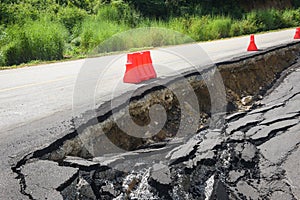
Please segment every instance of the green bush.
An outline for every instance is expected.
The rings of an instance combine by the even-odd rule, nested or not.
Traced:
[[[232,23],[230,31],[230,36],[237,36],[242,35],[242,27],[240,22],[235,21],[235,22]]]
[[[249,13],[246,15],[246,19],[250,25],[251,24],[254,25],[257,29],[257,31],[264,31],[276,29],[286,27],[284,26],[284,22],[282,19],[282,13],[279,11],[272,9],[270,10],[263,10],[253,11]]]
[[[296,10],[285,10],[282,15],[282,19],[286,26],[287,27],[299,26],[300,24],[300,8]]]
[[[300,23],[300,9],[292,10],[279,11],[279,10],[272,9],[270,10],[265,10],[253,11],[247,14],[245,18],[247,22],[247,24],[255,28],[253,32],[266,31],[271,30],[275,30],[281,28],[285,28],[294,26],[298,26]]]
[[[242,35],[251,34],[257,32],[257,28],[254,24],[249,22],[250,21],[244,20],[234,20],[231,26],[230,32],[230,36],[238,36]]]
[[[120,12],[119,14],[118,8],[115,6],[110,5],[112,4],[105,4],[100,7],[97,13],[97,16],[98,20],[102,20],[118,22],[122,20],[122,16]]]
[[[272,18],[273,22],[273,26],[269,27],[268,28],[272,30],[273,29],[285,28],[288,27],[285,23],[282,17],[282,11],[277,10],[273,9],[272,9],[270,10],[269,10],[271,18]]]
[[[100,44],[94,53],[101,53],[110,52],[139,49],[147,47],[159,47],[164,46],[175,45],[194,42],[190,37],[189,37],[180,33],[163,27],[161,26],[167,26],[167,24],[160,24],[158,23],[161,27],[146,27],[135,29],[133,29],[117,34]]]
[[[230,33],[231,25],[232,20],[229,18],[223,17],[221,18],[217,18],[210,20],[209,20],[208,24],[204,27],[203,34],[203,39],[205,40],[218,39],[228,37]]]
[[[109,4],[104,4],[99,7],[97,14],[97,19],[99,20],[110,21],[120,23],[125,23],[129,26],[132,27],[136,27],[141,21],[141,17],[139,13],[136,10],[129,6],[129,4],[125,3],[122,1],[113,1]]]
[[[206,16],[199,18],[200,17],[195,17],[191,19],[189,27],[187,29],[187,33],[194,39],[198,41],[210,40],[223,38],[228,37],[230,36],[232,20],[228,17],[215,17]]]
[[[47,21],[40,21],[29,21],[22,26],[16,25],[11,27],[7,29],[7,35],[6,44],[3,48],[3,56],[5,60],[5,65],[11,65],[25,63],[34,60],[58,60],[63,58],[64,46],[67,34],[66,29],[59,23]]]
[[[119,51],[139,48],[171,45],[191,42],[190,38],[173,32],[177,31],[190,37],[197,41],[202,41],[242,35],[282,28],[300,26],[300,8],[291,10],[275,10],[275,9],[252,11],[243,15],[243,9],[239,7],[241,1],[223,0],[210,1],[156,0],[87,0],[79,1],[61,0],[57,1],[51,0],[5,0],[0,2],[0,65],[6,65],[17,64],[34,60],[50,60],[63,58],[63,54],[70,56],[84,55],[97,47],[97,52]],[[130,31],[125,34],[118,34],[136,27],[144,29]],[[299,4],[299,0],[293,0],[293,5]],[[156,30],[153,26],[161,28]],[[116,34],[112,39],[108,39]]]
[[[7,34],[5,30],[4,26],[1,25],[0,27],[0,66],[6,65],[5,64],[5,60],[2,49],[1,50],[1,46],[2,48],[5,44],[6,46]]]
[[[38,19],[39,14],[39,10],[37,10],[34,6],[29,3],[23,3],[19,4],[6,4],[0,5],[6,10],[3,10],[5,18],[1,20],[6,24],[24,24],[27,20],[31,19],[34,20]]]
[[[93,49],[104,41],[109,38],[115,34],[125,31],[129,29],[125,24],[120,24],[113,22],[103,21],[99,21],[97,18],[93,17],[88,18],[90,19],[86,19],[82,25],[82,29],[80,35],[81,40],[81,44],[80,45],[83,52],[88,52]]]
[[[71,32],[73,32],[73,28],[82,22],[87,15],[86,11],[78,8],[76,7],[63,7],[61,8],[60,8],[57,14],[58,20],[63,24],[64,24],[67,29]]]
[[[189,29],[191,25],[191,21],[190,19],[182,18],[173,18],[171,19],[170,19],[166,28],[168,28],[172,30],[178,31],[178,32],[187,34]]]
[[[111,21],[119,23],[125,23],[132,28],[137,26],[141,21],[141,18],[139,13],[128,4],[123,2],[124,1],[113,1],[109,4],[103,4],[99,6],[97,14],[97,18],[98,20]]]
[[[194,17],[193,19],[192,17],[189,23],[190,25],[188,29],[187,30],[188,35],[189,35],[194,39],[197,41],[203,40],[203,32],[205,27],[209,20],[209,17]]]

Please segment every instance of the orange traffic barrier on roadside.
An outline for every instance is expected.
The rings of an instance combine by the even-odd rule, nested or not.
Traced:
[[[248,47],[247,51],[258,51],[258,49],[255,43],[255,38],[253,34],[251,35],[250,36],[250,43]]]
[[[300,27],[299,27],[297,28],[296,29],[296,33],[295,34],[294,39],[300,39]]]
[[[154,69],[151,57],[150,51],[146,51],[144,52],[140,52],[129,54],[128,53],[127,58],[126,71],[123,80],[124,83],[138,83],[157,77],[157,75]]]

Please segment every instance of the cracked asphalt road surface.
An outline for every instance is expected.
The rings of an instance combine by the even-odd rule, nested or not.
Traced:
[[[94,171],[96,175],[92,182],[106,182],[102,185],[98,184],[100,193],[94,196],[105,199],[124,199],[128,198],[135,199],[240,199],[250,199],[295,200],[300,198],[300,163],[299,159],[300,153],[300,103],[300,67],[291,70],[290,74],[260,102],[256,102],[257,107],[245,112],[227,117],[227,122],[223,130],[207,130],[200,133],[181,146],[169,151],[165,156],[165,160],[161,160],[159,164],[154,164],[153,167],[134,170],[126,176],[119,175],[115,172],[108,170],[104,171]],[[117,185],[124,185],[128,179],[137,180],[129,193]],[[120,178],[113,181],[100,175],[104,173]],[[128,162],[137,163],[142,160],[134,160],[128,159]],[[110,188],[109,192],[103,190],[104,186]],[[147,156],[141,155],[143,161],[147,160]],[[162,148],[159,154],[164,153]],[[80,178],[87,179],[86,175]]]
[[[0,154],[0,199],[46,199],[58,199],[64,197],[76,198],[76,192],[80,191],[82,199],[104,199],[121,198],[127,195],[133,198],[146,194],[145,198],[155,197],[181,199],[188,198],[192,199],[218,196],[226,191],[230,191],[228,198],[253,199],[257,198],[268,199],[299,199],[299,161],[299,102],[299,69],[295,70],[271,93],[261,102],[262,106],[242,114],[237,117],[228,117],[227,129],[201,132],[187,143],[176,149],[172,146],[154,150],[166,156],[166,162],[154,164],[150,169],[143,169],[142,164],[134,172],[127,174],[120,173],[110,169],[97,171],[90,170],[91,166],[100,165],[98,160],[88,161],[72,157],[64,161],[63,166],[51,161],[32,160],[21,168],[25,182],[20,194],[19,176],[11,170],[11,166],[22,159],[25,155],[52,144],[56,139],[65,136],[65,132],[72,130],[72,117],[70,92],[67,88],[74,83],[81,61],[72,61],[65,64],[55,64],[43,67],[18,69],[1,73],[1,82],[8,83],[14,77],[21,76],[18,72],[30,73],[34,70],[33,76],[38,77],[42,74],[58,82],[41,82],[48,87],[33,87],[32,80],[28,77],[15,85],[11,85],[12,91],[8,90],[3,83],[0,90],[3,103],[1,109],[2,118],[0,139],[1,143]],[[213,60],[225,60],[229,57],[245,55],[244,50],[244,45],[249,39],[244,37],[203,44],[212,52]],[[275,46],[284,43],[290,42],[295,30],[288,30],[277,33],[269,33],[261,37],[268,40],[261,47]],[[135,161],[130,155],[116,155],[113,160],[98,159],[105,163],[122,163],[126,160]],[[30,105],[43,105],[49,96],[46,91],[51,92],[51,102],[57,102],[46,106],[52,107],[49,112]],[[68,171],[68,173],[42,173],[39,169],[45,169],[50,170],[59,169]],[[17,95],[13,93],[23,88],[19,86],[25,83],[28,87]],[[33,115],[25,117],[31,110],[38,111],[36,119]],[[234,40],[238,41],[238,48],[231,50]],[[51,67],[56,67],[58,73],[50,75]],[[30,98],[27,94],[32,92],[31,88],[38,93]],[[16,104],[20,105],[15,113],[11,106]],[[58,179],[58,182],[48,183],[49,179]],[[59,93],[66,96],[60,96],[60,101],[55,100]],[[224,52],[220,47],[225,45],[228,51]],[[275,36],[282,38],[274,43]],[[77,166],[70,169],[70,162]],[[10,119],[14,119],[11,124],[7,123]],[[65,72],[72,71],[71,76]],[[108,177],[115,177],[114,181]],[[263,41],[258,37],[258,42]],[[34,101],[29,100],[34,97]]]
[[[165,146],[148,149],[143,149],[126,153],[109,155],[88,160],[74,157],[68,157],[58,166],[54,161],[32,160],[20,168],[20,174],[24,175],[24,192],[32,199],[42,199],[46,196],[50,199],[174,199],[247,199],[294,200],[300,199],[300,163],[299,159],[300,153],[300,109],[299,105],[300,99],[300,65],[289,69],[289,74],[260,101],[255,103],[250,110],[226,116],[226,123],[222,129],[210,130],[203,130],[185,142],[180,138]],[[150,166],[144,164],[148,161],[157,160]],[[56,181],[49,182],[52,179]]]
[[[232,118],[228,115],[228,121],[224,130],[218,135],[210,131],[199,134],[203,141],[198,143],[195,152],[195,146],[191,147],[188,155],[181,153],[185,158],[186,161],[173,165],[168,165],[169,170],[174,173],[168,177],[173,181],[170,180],[168,193],[158,185],[165,185],[163,177],[160,180],[156,178],[157,184],[153,184],[154,194],[164,198],[195,199],[270,199],[277,200],[300,199],[300,184],[299,180],[300,170],[300,164],[299,160],[300,152],[300,125],[299,121],[300,117],[300,89],[299,85],[300,77],[300,68],[298,67],[287,77],[283,81],[282,83],[260,102],[259,108],[253,109],[238,117]],[[213,181],[213,185],[208,193],[207,190]],[[179,159],[178,152],[172,153]],[[185,169],[181,174],[180,169]],[[176,186],[182,187],[175,190]],[[204,189],[199,186],[205,185]],[[185,144],[182,149],[186,148]],[[156,173],[155,177],[159,177]],[[206,196],[202,194],[210,194]],[[239,116],[235,114],[232,116]]]
[[[241,155],[242,160],[252,162],[258,170],[254,173],[249,173],[249,169],[245,169],[248,175],[244,177],[231,170],[228,177],[230,181],[233,177],[237,181],[230,188],[235,197],[250,199],[300,199],[300,189],[299,180],[300,168],[299,155],[300,151],[299,147],[300,141],[300,125],[299,121],[300,111],[300,88],[298,84],[300,80],[300,69],[298,68],[286,78],[283,82],[261,101],[262,107],[248,112],[245,116],[228,122],[226,133],[228,136],[228,143],[235,141],[232,143],[247,141],[247,146],[244,145],[242,152],[239,148],[234,149]],[[240,128],[245,122],[253,120],[255,119],[253,124]],[[229,128],[232,124],[236,127],[234,132]],[[257,157],[257,161],[253,162],[254,157]]]

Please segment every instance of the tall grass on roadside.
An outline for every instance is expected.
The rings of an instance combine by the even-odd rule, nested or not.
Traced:
[[[102,43],[109,38],[118,33],[121,33],[134,27],[138,25],[142,19],[137,11],[133,9],[127,4],[121,1],[114,1],[110,4],[102,5],[99,7],[96,15],[93,15],[86,18],[82,24],[81,31],[79,35],[80,41],[80,47],[82,52],[86,53],[92,50],[97,46]],[[122,44],[116,44],[110,48],[112,51],[121,49]]]
[[[87,13],[85,10],[77,8],[78,7],[64,7],[60,8],[57,14],[58,20],[71,32],[73,32],[74,27],[81,24],[82,21],[87,17]]]
[[[287,26],[285,27],[292,27],[299,26],[300,24],[300,8],[299,8],[295,10],[287,10],[283,11],[282,16],[281,16],[285,25]]]
[[[100,20],[108,21],[113,22],[126,24],[130,27],[133,28],[137,26],[142,20],[142,18],[139,12],[132,8],[128,3],[124,3],[123,1],[113,1],[109,4],[102,5],[98,8],[97,15],[97,19]]]
[[[6,36],[2,41],[5,45],[2,49],[2,54],[4,58],[4,63],[7,65],[11,65],[25,63],[34,60],[59,60],[63,58],[64,51],[64,47],[67,35],[67,31],[64,26],[57,22],[53,22],[46,20],[39,20],[37,21],[27,21],[23,26],[17,25],[12,26],[6,29]]]
[[[122,32],[129,30],[130,26],[125,21],[120,21],[120,17],[115,7],[103,7],[95,17],[91,17],[83,23],[81,35],[81,47],[84,52],[92,51],[97,45],[97,53],[101,53],[128,50],[136,48],[164,46],[182,44],[191,42],[191,38],[197,41],[204,41],[224,38],[254,33],[261,31],[265,31],[289,27],[293,25],[299,25],[299,19],[300,13],[293,10],[279,11],[273,9],[267,10],[253,11],[247,14],[240,20],[234,19],[228,16],[199,16],[172,18],[168,20],[164,20],[144,18],[139,22],[138,29],[126,32],[123,35]],[[172,31],[176,31],[188,37],[183,37],[175,32],[171,33]],[[104,20],[109,16],[110,21]],[[116,34],[118,36],[111,37]]]
[[[141,28],[133,29],[115,35],[97,46],[97,47],[93,53],[95,54],[111,52],[131,50],[144,48],[155,47],[161,47],[165,46],[182,44],[194,42],[191,38],[186,35],[180,33],[169,29],[156,27],[145,27]]]
[[[204,17],[195,17],[191,19],[190,26],[187,33],[193,38],[198,41],[201,41],[210,40],[223,38],[231,36],[230,35],[231,24],[232,22],[231,18],[222,16],[214,17],[206,16],[202,16]]]
[[[42,6],[44,10],[31,12],[34,7],[30,4],[11,5],[5,9],[5,13],[8,17],[2,22],[11,21],[0,26],[0,65],[11,65],[25,63],[34,60],[57,60],[61,59],[65,56],[84,56],[92,52],[96,47],[96,53],[104,53],[118,51],[124,51],[139,48],[164,46],[182,44],[195,41],[205,41],[278,29],[292,27],[300,26],[300,9],[286,10],[281,11],[273,9],[252,11],[243,15],[239,19],[228,16],[199,15],[193,14],[180,17],[170,17],[162,19],[144,17],[127,3],[117,0],[105,4],[99,0],[98,6],[90,13],[80,8],[67,6],[63,7],[54,4],[51,6]]]
[[[114,22],[104,21],[100,21],[96,19],[98,18],[92,17],[91,17],[85,21],[82,26],[82,31],[80,35],[81,40],[80,44],[80,48],[81,48],[83,52],[87,53],[95,48],[95,47],[114,35],[115,34],[125,31],[129,29],[129,27],[124,24],[118,24]]]

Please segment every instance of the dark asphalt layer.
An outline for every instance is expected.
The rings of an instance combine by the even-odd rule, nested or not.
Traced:
[[[26,199],[28,198],[20,193],[20,186],[16,178],[16,174],[12,172],[11,165],[15,163],[29,153],[48,145],[58,138],[64,136],[67,132],[73,128],[71,120],[74,115],[72,108],[72,93],[77,74],[83,61],[72,61],[72,62],[53,64],[44,66],[4,71],[0,72],[0,95],[2,103],[0,109],[1,122],[0,141],[0,199]],[[290,75],[278,88],[261,102],[267,106],[278,104],[282,104],[282,106],[265,113],[268,124],[274,125],[274,128],[283,128],[281,123],[286,118],[278,119],[278,116],[288,116],[287,125],[292,127],[281,134],[277,135],[283,138],[285,134],[292,134],[295,138],[290,142],[282,146],[281,157],[279,158],[279,153],[274,156],[263,144],[258,147],[262,152],[267,162],[281,162],[281,166],[286,170],[286,179],[292,182],[294,195],[300,195],[296,186],[299,185],[299,179],[294,178],[300,173],[296,169],[300,168],[299,163],[294,162],[290,159],[299,157],[299,153],[296,133],[300,131],[296,121],[298,117],[292,115],[299,112],[299,95],[296,95],[300,90],[298,86],[300,80],[299,69]],[[247,45],[248,37],[220,41],[209,43],[203,43],[203,49],[207,48],[207,52],[213,61],[218,60],[225,60],[240,55],[245,55],[244,48]],[[288,30],[277,33],[263,35],[257,41],[261,43],[261,48],[275,46],[279,44],[291,42],[294,30]],[[269,146],[275,148],[282,139],[275,137],[268,141]],[[263,120],[257,123],[262,123],[259,130],[253,133],[259,138],[260,130],[264,130]],[[231,47],[235,40],[238,48]],[[166,65],[168,58],[164,58]],[[261,40],[266,37],[265,43]],[[249,114],[245,117],[254,117]],[[246,120],[244,117],[238,120]],[[220,46],[225,49],[221,51]],[[236,134],[233,129],[232,134]],[[111,84],[108,80],[107,85]],[[281,159],[285,156],[286,160]],[[162,75],[167,72],[161,72]],[[260,116],[261,112],[256,115]],[[286,156],[286,152],[290,157]],[[10,80],[17,80],[13,82]]]

